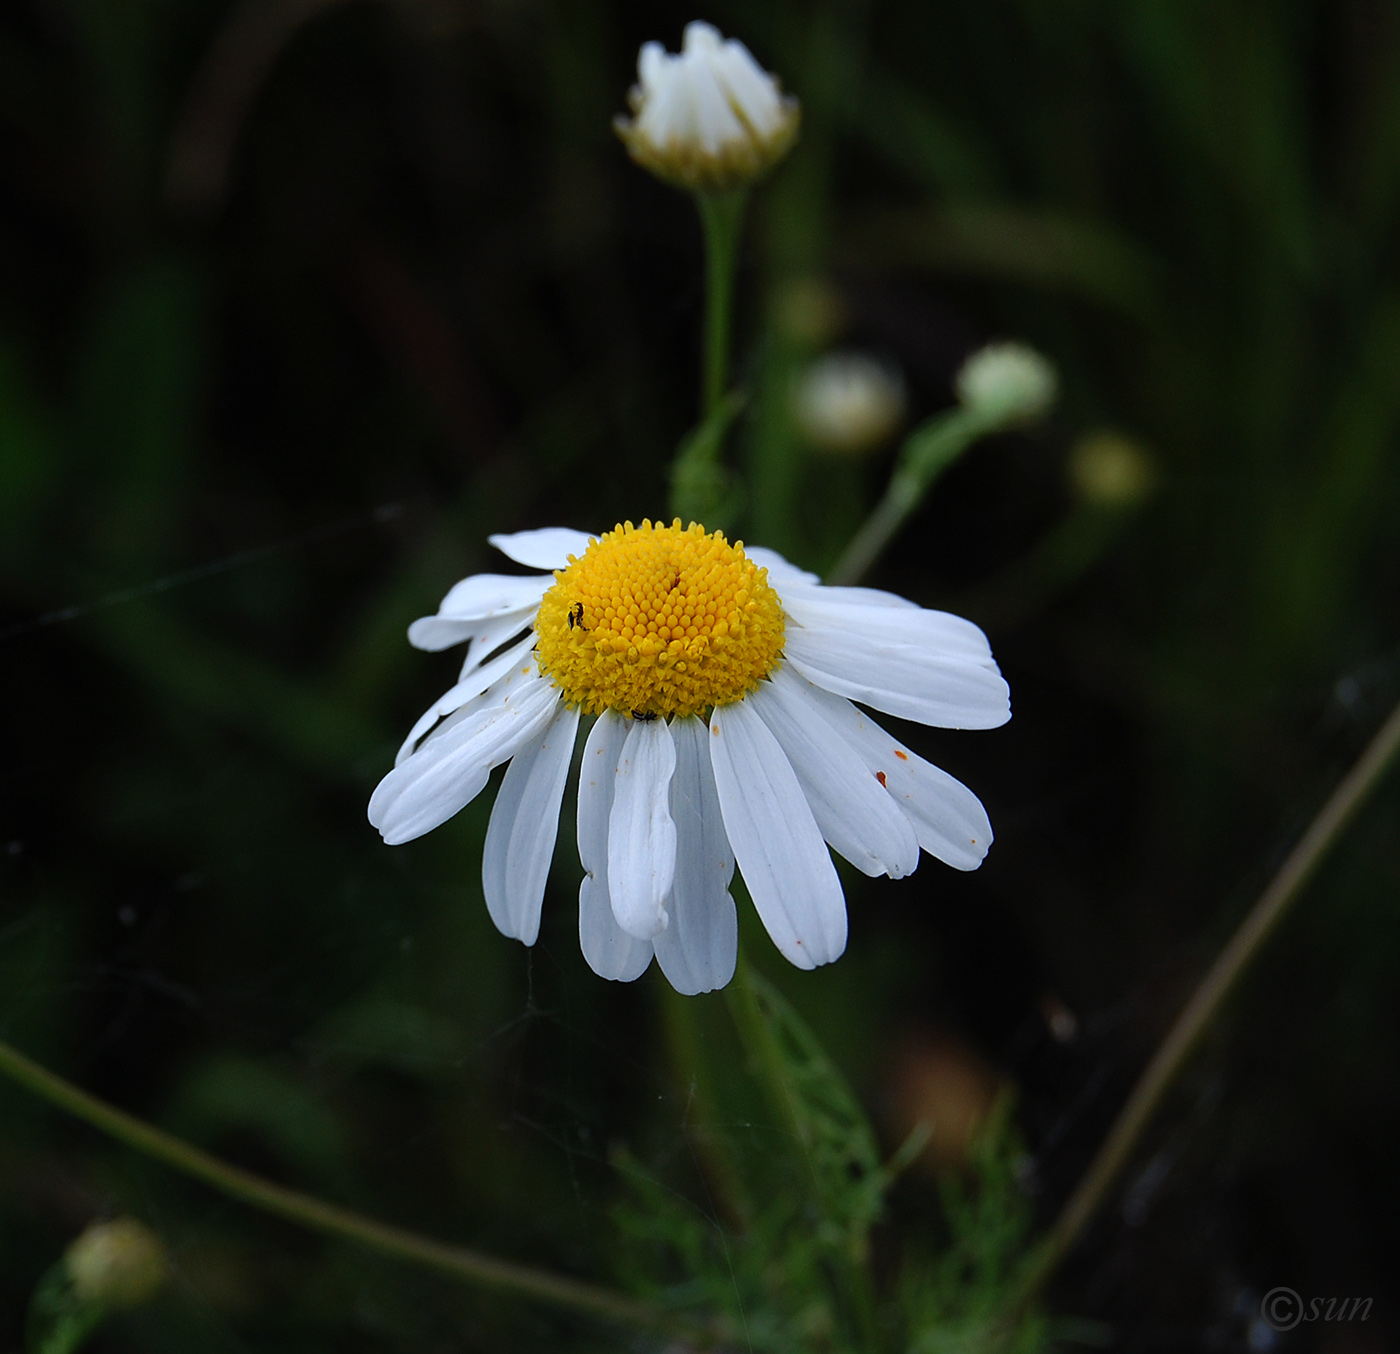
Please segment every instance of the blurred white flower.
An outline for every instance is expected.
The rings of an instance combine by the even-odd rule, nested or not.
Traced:
[[[1071,481],[1082,499],[1095,506],[1110,508],[1131,508],[1149,496],[1155,486],[1156,474],[1151,457],[1140,444],[1122,434],[1111,431],[1100,431],[1083,437],[1071,450],[1068,466]]]
[[[970,789],[910,751],[854,703],[936,727],[993,728],[1010,718],[1008,691],[981,630],[967,621],[870,588],[826,587],[770,550],[750,548],[676,519],[670,526],[626,523],[599,537],[557,527],[490,538],[512,560],[553,574],[469,576],[448,592],[437,615],[413,623],[410,642],[429,651],[471,641],[459,682],[419,719],[369,804],[369,819],[390,845],[409,841],[444,823],[485,789],[492,767],[509,762],[490,816],[482,863],[484,899],[500,931],[533,945],[581,715],[597,715],[584,746],[577,815],[578,850],[585,873],[579,896],[579,936],[588,965],[605,978],[633,981],[656,959],[676,990],[694,994],[724,986],[735,971],[738,924],[729,885],[737,861],[764,926],[784,957],[805,970],[833,961],[846,947],[845,899],[827,845],[868,876],[904,877],[918,866],[921,849],[959,870],[977,869],[992,840],[985,810]]]
[[[163,1285],[166,1275],[165,1250],[159,1238],[141,1222],[132,1218],[120,1218],[90,1225],[66,1250],[65,1263],[73,1288],[82,1300],[120,1308],[137,1306],[151,1299]]]
[[[903,419],[906,404],[904,383],[898,371],[866,353],[840,352],[825,356],[812,363],[799,378],[794,389],[794,413],[800,430],[815,447],[835,453],[853,455],[876,449],[892,435]]]
[[[749,182],[766,172],[786,154],[796,137],[800,118],[798,101],[781,93],[777,79],[762,69],[741,41],[723,38],[713,26],[696,20],[685,27],[682,52],[672,56],[656,41],[641,47],[638,63],[639,83],[629,92],[632,119],[620,116],[613,123],[635,161],[664,180],[689,190],[720,190]]]
[[[1046,358],[1029,346],[1011,341],[987,345],[967,359],[954,380],[957,398],[968,409],[982,414],[999,425],[1006,426],[1033,421],[1045,414],[1054,403],[1058,390],[1058,379],[1054,368]]]

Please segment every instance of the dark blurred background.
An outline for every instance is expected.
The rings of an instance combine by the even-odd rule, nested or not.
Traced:
[[[465,572],[493,567],[488,532],[664,514],[668,458],[694,416],[702,253],[692,206],[630,165],[611,130],[645,38],[676,47],[691,10],[658,0],[5,0],[0,47],[0,1035],[90,1089],[245,1166],[433,1234],[609,1282],[612,1144],[684,1175],[686,1097],[667,1061],[656,973],[627,988],[594,978],[577,953],[573,829],[566,809],[540,943],[531,953],[492,930],[478,885],[489,793],[446,828],[404,849],[382,847],[363,807],[410,721],[454,679],[453,658],[412,651],[403,630]],[[1388,0],[723,0],[701,14],[743,39],[804,103],[803,140],[756,200],[744,249],[738,357],[752,397],[733,449],[751,489],[739,534],[823,569],[881,489],[890,458],[817,459],[794,430],[788,387],[805,362],[834,345],[867,348],[904,370],[915,420],[946,406],[960,360],[989,338],[1023,337],[1058,364],[1064,398],[1046,427],[979,447],[948,475],[870,581],[983,623],[1012,685],[1015,720],[995,734],[907,734],[984,797],[999,839],[982,871],[964,877],[931,862],[900,884],[847,876],[853,938],[840,963],[808,976],[787,969],[760,933],[748,948],[823,1037],[894,1144],[917,1112],[972,1115],[997,1084],[1012,1085],[1038,1216],[1052,1217],[1188,988],[1400,692],[1400,9]],[[1251,976],[1050,1297],[1054,1310],[1096,1319],[1113,1349],[1386,1350],[1397,1339],[1400,1063],[1400,783],[1367,809]],[[99,1337],[106,1351],[620,1349],[626,1339],[296,1232],[132,1156],[18,1090],[0,1085],[0,1345],[17,1347],[31,1289],[90,1218],[135,1212],[166,1238],[176,1274],[167,1296]],[[1374,1297],[1369,1321],[1275,1334],[1256,1320],[1260,1294],[1282,1284],[1307,1297]],[[896,1211],[913,1228],[927,1202],[913,1178]]]

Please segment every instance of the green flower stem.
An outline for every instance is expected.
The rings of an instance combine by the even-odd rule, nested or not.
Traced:
[[[698,521],[711,530],[726,527],[737,505],[736,488],[730,473],[722,463],[721,454],[729,429],[745,405],[745,394],[734,390],[722,399],[717,409],[682,440],[671,468],[670,508],[673,516],[680,516],[683,522]]]
[[[830,585],[848,585],[858,581],[881,554],[922,501],[935,480],[978,439],[998,429],[998,421],[983,412],[960,407],[931,418],[915,430],[905,442],[885,494],[843,552],[825,580]]]
[[[702,389],[702,420],[712,419],[719,411],[727,390],[737,252],[748,195],[747,187],[718,192],[697,192],[696,199],[702,222],[706,262],[706,305]]]
[[[729,361],[737,253],[748,196],[747,187],[718,192],[697,192],[695,196],[702,224],[706,263],[706,300],[701,383],[701,415],[694,428],[681,442],[671,468],[670,512],[684,521],[699,521],[712,530],[727,526],[736,506],[734,486],[721,458],[731,424],[744,406],[743,394],[729,391]]]
[[[761,1008],[752,972],[742,951],[737,959],[734,977],[723,992],[742,1045],[773,1109],[797,1152],[806,1160],[807,1141],[771,1025]]]
[[[677,1321],[653,1307],[606,1288],[437,1241],[276,1184],[230,1164],[87,1093],[0,1041],[0,1073],[115,1139],[242,1202],[321,1233],[350,1240],[376,1252],[440,1271],[466,1282],[632,1326],[665,1331],[708,1347],[714,1337]]]
[[[1291,903],[1295,901],[1400,752],[1400,708],[1398,704],[1325,804],[1200,982],[1145,1069],[1095,1157],[1040,1248],[1013,1309],[1013,1316],[1024,1312],[1085,1229],[1130,1158],[1143,1133],[1202,1036]]]
[[[667,984],[662,985],[659,998],[672,1063],[687,1083],[688,1100],[685,1121],[707,1178],[728,1221],[740,1234],[752,1227],[754,1210],[733,1152],[730,1136],[719,1130],[720,1119],[712,1074],[712,1059],[707,1057],[697,998],[679,994]]]
[[[810,1160],[811,1141],[775,1035],[773,1023],[760,1002],[759,983],[741,950],[733,979],[723,992],[741,1042],[758,1079],[789,1140],[812,1179],[814,1193],[818,1192]],[[846,1294],[865,1350],[874,1351],[880,1346],[873,1287],[863,1256],[845,1256]]]

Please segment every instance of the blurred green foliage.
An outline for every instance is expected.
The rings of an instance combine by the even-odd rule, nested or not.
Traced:
[[[489,927],[477,878],[489,795],[431,838],[390,852],[364,824],[363,803],[409,723],[451,680],[451,662],[411,651],[402,630],[486,556],[486,533],[558,522],[594,528],[664,510],[671,453],[694,419],[702,260],[691,206],[631,168],[611,132],[642,39],[676,42],[690,10],[598,0],[15,0],[0,24],[0,1034],[116,1102],[258,1170],[428,1232],[603,1280],[617,1272],[618,1153],[740,1236],[712,1199],[661,985],[601,983],[577,955],[568,809],[540,945],[529,955]],[[945,407],[962,356],[988,337],[1025,337],[1059,364],[1065,405],[1044,433],[1000,439],[954,468],[871,581],[984,622],[1011,681],[1017,718],[997,735],[910,738],[984,795],[999,841],[977,876],[926,867],[899,885],[847,878],[853,942],[840,964],[807,976],[783,969],[760,935],[747,951],[832,1056],[895,1146],[896,1051],[918,1030],[951,1030],[1014,1081],[1031,1168],[975,1197],[1054,1209],[1193,975],[1400,689],[1400,13],[1385,0],[776,0],[762,7],[723,2],[705,16],[742,37],[804,102],[803,142],[756,199],[741,266],[739,368],[749,399],[731,442],[749,491],[740,533],[824,569],[879,494],[887,464],[810,462],[789,413],[792,376],[832,343],[871,347],[904,368],[918,419]],[[1371,807],[1276,945],[1054,1297],[1057,1308],[1109,1322],[1122,1349],[1241,1341],[1261,1290],[1380,1294],[1397,1257],[1399,791]],[[229,1206],[0,1087],[0,1338],[17,1348],[34,1286],[93,1215],[135,1212],[168,1241],[174,1278],[164,1299],[105,1328],[94,1349],[616,1349],[613,1334],[388,1265]],[[965,1214],[914,1173],[891,1193],[888,1226],[928,1312],[927,1350],[958,1330],[929,1241]],[[1152,458],[1154,494],[1111,519],[1078,508],[1063,469],[1068,447],[1101,428],[1131,436]],[[720,1126],[772,1141],[772,1110],[752,1103]],[[724,1049],[722,1011],[700,999],[690,1037]],[[814,286],[830,303],[802,323],[792,296]],[[1049,997],[1077,1014],[1077,1035],[1046,1023]]]

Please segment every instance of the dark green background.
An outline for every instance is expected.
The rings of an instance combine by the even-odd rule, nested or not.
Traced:
[[[667,459],[693,417],[702,266],[690,204],[630,166],[610,129],[646,37],[676,46],[689,9],[598,0],[246,0],[9,0],[0,16],[0,1034],[89,1088],[247,1166],[427,1232],[608,1281],[613,1277],[609,1143],[689,1188],[684,1097],[664,1054],[655,974],[624,988],[588,973],[575,943],[576,858],[567,808],[539,946],[529,954],[491,929],[477,882],[489,795],[421,843],[389,850],[364,823],[364,802],[411,720],[453,679],[453,658],[412,651],[402,634],[463,573],[492,567],[486,533],[560,522],[591,529],[664,511]],[[1045,429],[978,448],[944,480],[872,581],[984,623],[1011,683],[1016,718],[999,733],[909,735],[983,795],[999,839],[982,871],[963,877],[930,862],[904,883],[848,878],[852,944],[837,966],[799,976],[762,941],[752,946],[882,1117],[896,1049],[923,1031],[955,1032],[1015,1082],[1038,1209],[1053,1214],[1184,992],[1400,691],[1400,12],[1389,0],[771,0],[709,9],[803,100],[804,139],[757,200],[744,250],[738,360],[754,396],[734,449],[754,476],[741,534],[824,568],[881,486],[886,466],[807,461],[784,415],[787,374],[815,343],[791,318],[792,283],[818,277],[841,297],[840,342],[872,347],[904,367],[916,417],[946,406],[957,363],[987,338],[1023,336],[1060,366],[1064,400]],[[1374,801],[1265,956],[1052,1295],[1055,1309],[1108,1322],[1118,1350],[1240,1349],[1263,1290],[1376,1298],[1366,1327],[1297,1330],[1276,1349],[1383,1350],[1396,1336],[1400,786]],[[92,1216],[134,1211],[167,1237],[177,1274],[166,1298],[100,1337],[114,1350],[538,1350],[629,1347],[625,1338],[451,1285],[266,1220],[116,1148],[15,1090],[0,1087],[0,1346],[16,1347],[33,1284]],[[1155,460],[1158,490],[1137,514],[1115,517],[1078,506],[1063,469],[1075,440],[1105,426],[1139,439]],[[1052,992],[1080,1017],[1078,1038],[1057,1044],[1040,1012]],[[912,1186],[899,1225],[925,1228],[928,1201]]]

